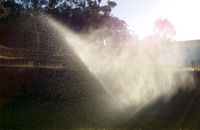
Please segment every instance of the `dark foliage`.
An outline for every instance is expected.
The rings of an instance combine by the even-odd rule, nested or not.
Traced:
[[[34,52],[43,51],[53,54],[58,53],[61,48],[57,40],[60,37],[53,35],[57,32],[50,30],[46,23],[42,22],[41,18],[42,18],[41,14],[45,14],[53,17],[57,19],[68,26],[75,31],[79,33],[88,33],[92,30],[101,29],[105,30],[101,33],[106,33],[106,35],[100,39],[103,39],[108,36],[119,42],[127,39],[129,35],[129,31],[125,22],[115,17],[111,16],[111,11],[116,5],[116,3],[112,1],[107,1],[107,4],[102,4],[102,0],[39,0],[5,0],[0,3],[0,44],[10,47],[19,48],[25,48],[30,49]]]

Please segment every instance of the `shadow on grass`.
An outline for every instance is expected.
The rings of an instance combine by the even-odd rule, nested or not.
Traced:
[[[71,71],[63,69],[38,68],[8,67],[1,67],[0,70],[0,113],[0,128],[5,129],[55,129],[88,128],[109,128],[134,129],[138,128],[145,129],[174,129],[187,128],[196,129],[200,128],[200,88],[198,87],[200,82],[199,78],[200,74],[198,71],[194,73],[196,82],[194,90],[181,89],[172,97],[167,101],[161,98],[152,104],[144,108],[127,121],[122,112],[121,114],[115,114],[120,112],[111,106],[104,99],[110,98],[102,88],[101,86],[91,74],[86,71]]]
[[[85,71],[68,71],[64,69],[35,68],[14,68],[5,67],[0,69],[1,77],[0,76],[1,93],[0,98],[1,96],[0,121],[1,119],[0,126],[2,128],[13,129],[17,128],[21,129],[40,128],[56,128],[54,129],[63,128],[80,128],[84,127],[87,128],[104,127],[108,127],[115,119],[113,116],[116,111],[112,108],[109,108],[109,105],[102,99],[107,96],[106,94],[100,85],[94,78],[92,75]]]
[[[168,100],[167,100],[163,97],[160,98],[152,104],[146,107],[141,110],[131,118],[123,123],[121,124],[120,128],[133,129],[137,128],[146,129],[200,129],[200,88],[199,86],[200,82],[199,77],[200,79],[200,73],[198,72],[190,72],[193,73],[195,79],[195,83],[186,89],[181,88]],[[190,87],[194,87],[194,89],[189,89]]]

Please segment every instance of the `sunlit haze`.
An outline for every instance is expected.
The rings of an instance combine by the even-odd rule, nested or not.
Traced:
[[[136,1],[132,0],[128,0],[124,1],[120,0],[115,0],[117,4],[117,5],[112,12],[113,15],[125,20],[129,27],[129,29],[133,30],[139,37],[141,39],[142,39],[149,35],[153,34],[154,22],[159,18],[164,18],[169,20],[174,26],[176,33],[175,39],[178,40],[187,40],[200,39],[200,16],[199,18],[200,7],[199,9],[200,1],[198,0],[145,0],[140,0]]]
[[[200,19],[199,15],[200,11],[200,0],[0,0],[0,130],[7,129],[78,129],[82,130],[105,129],[112,129],[127,130],[141,129],[163,130],[161,129],[184,130],[195,129],[200,130]]]
[[[120,108],[124,108],[132,106],[137,110],[146,105],[151,103],[157,99],[162,96],[167,98],[174,94],[177,90],[179,86],[185,86],[182,84],[186,84],[185,79],[192,79],[190,75],[187,74],[179,76],[180,80],[178,83],[176,79],[177,73],[177,68],[181,66],[184,60],[184,56],[179,49],[174,46],[165,45],[160,42],[153,41],[146,43],[140,44],[140,46],[137,46],[132,43],[124,43],[123,46],[118,46],[114,49],[96,45],[91,43],[91,37],[97,37],[98,33],[94,32],[88,36],[77,34],[73,32],[66,27],[63,26],[58,22],[52,19],[47,20],[53,28],[59,31],[60,35],[66,38],[65,39],[64,45],[68,44],[79,57],[82,62],[84,63],[91,73],[95,75],[96,79],[100,82],[105,91],[111,95],[116,103],[114,106],[116,105]],[[113,104],[113,100],[105,99],[110,103],[108,104]]]

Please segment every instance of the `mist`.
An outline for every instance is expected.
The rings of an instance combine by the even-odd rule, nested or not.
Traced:
[[[64,26],[57,21],[51,18],[48,18],[48,23],[64,37],[64,44],[68,46],[73,50],[88,69],[98,80],[107,93],[113,98],[111,99],[105,99],[112,105],[114,105],[120,110],[126,111],[125,110],[131,107],[133,112],[135,112],[159,99],[157,98],[163,97],[167,100],[174,94],[175,94],[180,87],[186,88],[187,84],[191,84],[193,82],[193,78],[190,74],[186,72],[182,74],[177,78],[177,74],[181,71],[184,66],[184,55],[182,55],[182,50],[179,49],[178,45],[174,44],[167,43],[159,39],[144,40],[139,42],[137,41],[128,41],[118,45],[114,47],[107,45],[107,41],[104,41],[105,45],[94,43],[96,42],[95,38],[99,35],[96,30],[89,35],[78,34],[70,30],[68,27]]]

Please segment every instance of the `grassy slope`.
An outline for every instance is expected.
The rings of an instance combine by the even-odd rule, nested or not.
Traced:
[[[110,125],[115,119],[112,114],[116,112],[114,108],[108,107],[108,104],[102,99],[107,95],[101,87],[99,83],[95,80],[93,76],[86,72],[76,71],[68,71],[64,69],[31,68],[13,68],[5,67],[0,69],[0,79],[1,93],[0,97],[1,101],[0,118],[0,128],[17,128],[21,129],[38,128],[78,128],[87,127],[91,128],[96,127],[109,127]]]
[[[196,88],[191,91],[187,90],[180,90],[167,102],[161,98],[159,100],[143,109],[131,118],[127,120],[123,120],[123,114],[121,118],[117,117],[117,113],[116,109],[108,104],[104,99],[109,97],[95,78],[83,67],[79,66],[80,64],[70,60],[65,63],[64,68],[33,67],[32,65],[28,67],[23,66],[19,67],[14,66],[12,67],[0,67],[0,128],[11,129],[19,128],[17,129],[44,128],[42,129],[51,128],[96,128],[116,128],[116,127],[128,129],[140,128],[147,129],[161,129],[166,128],[170,129],[189,128],[200,128],[200,94],[199,81],[200,73],[198,72],[194,73],[196,80]],[[6,48],[0,45],[0,49],[12,56],[13,52],[11,48]],[[14,61],[11,57],[11,59],[4,57],[4,59],[8,59]]]
[[[199,87],[200,82],[199,77],[200,79],[200,73],[199,71],[197,72],[192,72],[195,78],[195,80],[194,89],[179,89],[175,95],[174,95],[167,101],[163,98],[162,97],[150,105],[144,108],[134,115],[128,120],[124,122],[121,126],[121,128],[134,129],[132,128],[153,129],[200,129],[200,85]],[[191,87],[194,85],[191,85],[187,87]]]
[[[171,98],[167,102],[161,98],[152,104],[144,108],[135,115],[126,121],[122,112],[121,118],[117,113],[119,112],[107,102],[102,99],[106,98],[110,98],[101,87],[94,77],[86,71],[70,71],[63,69],[35,68],[23,68],[15,67],[11,68],[7,67],[0,67],[0,81],[1,91],[0,95],[1,99],[0,120],[0,128],[17,128],[21,129],[40,128],[44,129],[49,128],[59,129],[66,128],[114,128],[133,129],[137,128],[148,129],[175,129],[186,128],[195,129],[200,128],[200,94],[199,81],[200,74],[198,71],[194,74],[196,78],[196,88],[192,90],[185,90],[181,89]]]
[[[0,58],[0,63],[2,64],[0,67],[0,128],[9,129],[23,129],[56,128],[54,129],[63,128],[79,128],[110,127],[113,122],[116,122],[114,117],[116,113],[116,109],[109,105],[104,99],[106,98],[110,98],[108,94],[102,89],[102,87],[92,74],[89,73],[87,69],[79,60],[76,56],[71,57],[67,55],[63,58],[58,59],[47,56],[38,56],[34,57],[30,56],[24,51],[20,52],[20,50],[13,49],[0,46],[1,51],[2,49],[1,55],[3,51],[4,58]],[[62,67],[50,66],[55,63],[60,64],[60,60],[62,63]],[[27,57],[22,59],[16,57],[25,55]],[[34,64],[28,65],[29,61],[33,61]],[[39,65],[34,63],[39,61]],[[14,56],[16,58],[7,58]]]

